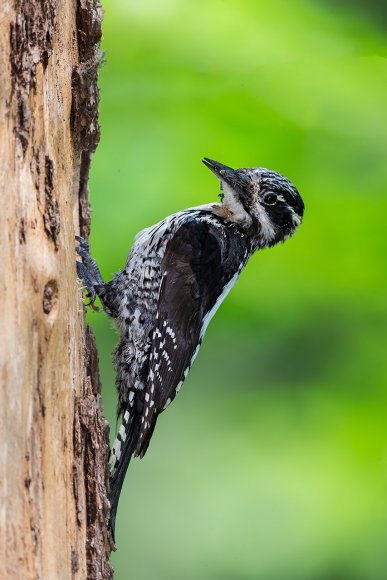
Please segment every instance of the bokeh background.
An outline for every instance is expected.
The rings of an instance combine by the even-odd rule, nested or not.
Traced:
[[[118,551],[112,557],[117,580],[375,580],[387,578],[387,353],[386,194],[387,172],[387,9],[380,3],[289,0],[111,0],[105,3],[104,40],[107,61],[100,73],[102,139],[93,161],[91,177],[92,249],[107,280],[122,267],[136,232],[180,209],[215,200],[220,189],[214,176],[199,162],[204,155],[233,166],[264,166],[280,171],[294,181],[306,203],[304,223],[294,238],[285,244],[256,254],[210,325],[200,353],[180,395],[160,419],[146,459],[132,462],[120,503],[117,526]],[[110,354],[118,338],[104,313],[88,313],[98,339],[106,410],[114,436],[116,396]]]

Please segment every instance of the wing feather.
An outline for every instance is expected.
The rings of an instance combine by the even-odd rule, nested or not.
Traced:
[[[215,304],[223,289],[235,272],[226,272],[223,263],[223,247],[206,222],[194,221],[182,225],[168,244],[162,263],[163,276],[159,295],[156,325],[153,334],[147,383],[144,402],[143,425],[136,452],[142,456],[146,451],[158,414],[164,410],[174,398],[186,376],[199,347],[204,317]]]

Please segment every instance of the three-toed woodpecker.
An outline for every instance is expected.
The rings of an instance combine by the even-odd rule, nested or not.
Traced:
[[[77,251],[83,262],[77,262],[77,270],[87,289],[92,303],[97,293],[106,312],[116,321],[120,334],[120,341],[114,352],[118,398],[118,412],[121,422],[110,456],[111,477],[110,481],[111,525],[113,539],[117,506],[125,474],[132,456],[144,456],[153,433],[158,416],[172,401],[181,387],[197,354],[206,329],[215,312],[236,281],[249,258],[255,251],[284,241],[294,233],[302,220],[304,204],[297,190],[289,180],[276,172],[262,168],[244,168],[235,170],[205,157],[203,163],[221,180],[221,203],[211,203],[178,212],[139,233],[129,254],[125,267],[111,282],[104,283],[95,260],[90,257],[88,244],[80,237]]]

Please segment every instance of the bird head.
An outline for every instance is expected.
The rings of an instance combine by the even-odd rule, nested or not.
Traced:
[[[301,223],[304,210],[304,204],[295,186],[285,177],[274,171],[263,168],[246,168],[234,169],[205,157],[202,162],[220,179],[222,204],[228,220],[233,222],[241,229],[258,238],[261,246],[271,246],[290,237]]]

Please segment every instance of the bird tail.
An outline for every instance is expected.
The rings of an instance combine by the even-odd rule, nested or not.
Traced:
[[[117,509],[121,491],[128,467],[136,447],[138,436],[138,431],[135,420],[131,414],[131,410],[127,410],[123,416],[121,425],[118,431],[117,436],[112,448],[109,461],[109,466],[111,471],[110,480],[110,490],[109,494],[110,508],[110,513],[109,526],[111,530],[113,540],[115,543],[115,526]]]

